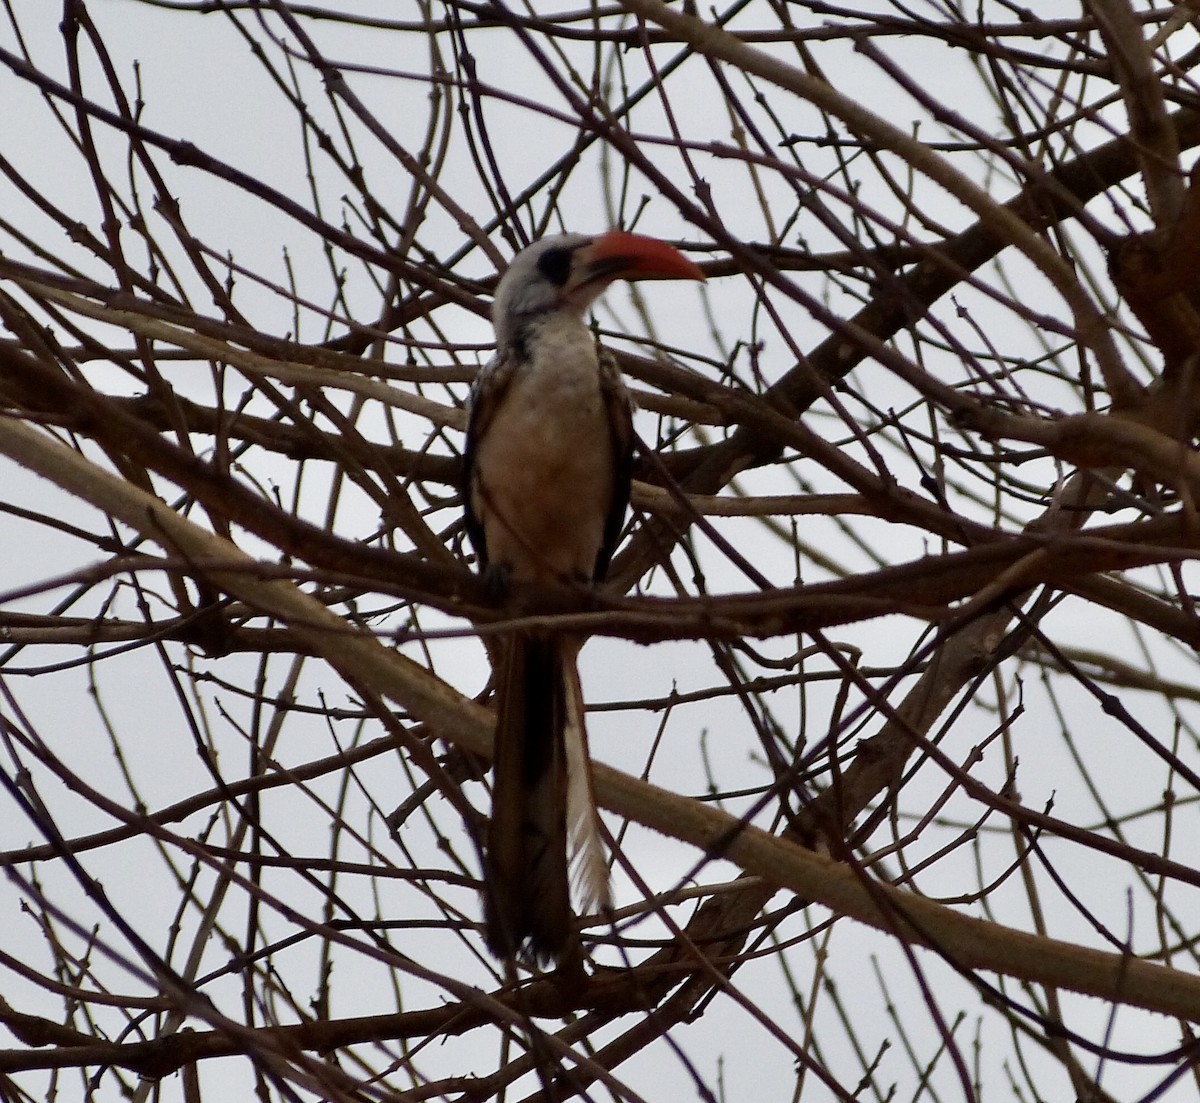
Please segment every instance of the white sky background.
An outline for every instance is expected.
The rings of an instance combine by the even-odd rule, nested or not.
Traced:
[[[158,9],[130,0],[102,0],[89,8],[130,97],[138,65],[146,127],[181,138],[313,209],[296,116],[224,17]],[[40,733],[81,778],[129,804],[121,769],[135,776],[138,798],[155,810],[205,787],[203,769],[163,665],[147,650],[103,662],[93,692],[86,667],[28,677],[31,667],[78,658],[78,650],[43,648],[13,658],[5,682]],[[267,204],[158,155],[191,232],[214,249],[326,310],[335,291],[319,238]],[[795,359],[742,277],[708,286],[662,284],[639,288],[659,341],[722,361],[734,342],[761,343],[754,365],[744,348],[733,363],[741,378],[779,378]],[[896,1014],[927,1061],[939,1042],[911,973],[884,937],[842,921],[819,948],[838,960],[833,976],[863,1040],[893,1034]],[[303,24],[329,60],[387,69],[392,74],[347,73],[351,88],[406,150],[420,148],[428,124],[428,57],[397,50],[421,39],[308,19]],[[671,1034],[706,1083],[730,1100],[788,1099],[797,1081],[791,1053],[729,996],[719,1008]],[[762,784],[766,776],[735,699],[723,697],[672,711],[649,779],[683,794],[706,790],[701,741],[727,789]],[[8,106],[0,153],[18,164],[47,199],[99,233],[98,203],[76,155],[33,88],[0,68],[0,95]],[[585,651],[584,690],[596,705],[701,689],[716,680],[708,650],[695,644],[654,647],[597,639]],[[1031,669],[1023,682],[1027,712],[1013,730],[1023,800],[1083,826],[1098,816],[1059,734],[1052,703]],[[146,842],[87,854],[83,863],[150,942],[162,950],[180,893],[157,848]],[[1109,799],[1136,777],[1125,812],[1150,804],[1172,781],[1149,753],[1131,752],[1128,733],[1079,688],[1060,683],[1060,704],[1089,736],[1089,768]],[[704,247],[703,236],[638,177],[617,212],[593,148],[593,172],[575,168],[559,208],[573,212],[573,230],[601,229],[649,199],[637,229]],[[488,100],[485,109],[507,186],[517,193],[563,154],[572,132],[523,106]],[[252,683],[251,659],[191,657],[195,666],[216,679],[202,700],[229,778],[244,775],[255,711],[232,687]],[[7,593],[79,568],[78,545],[14,518],[2,517],[0,537],[10,549],[0,589]],[[893,41],[930,91],[988,130],[996,112],[964,54]],[[510,31],[471,34],[480,79],[561,111],[561,102]],[[770,237],[744,166],[698,151],[692,158],[727,229],[751,242]],[[822,44],[816,54],[827,75],[902,129],[919,119],[918,109],[845,44]],[[285,787],[263,797],[262,817],[293,856],[328,857],[328,815],[304,793]],[[696,142],[730,142],[730,124],[704,65],[693,58],[670,84],[675,122]],[[444,333],[413,327],[416,361],[449,369],[474,367],[487,354],[488,326],[465,310],[443,310]],[[1072,886],[1121,938],[1155,922],[1142,893],[1126,926],[1126,887],[1076,850],[1064,864]],[[589,724],[596,756],[632,772],[642,772],[661,715],[599,710]],[[396,1010],[390,973],[375,959],[350,951],[337,959],[333,1017]],[[367,797],[388,813],[411,793],[413,779],[392,755],[373,759],[348,789],[346,820],[380,830]],[[322,718],[297,715],[285,722],[274,755],[292,767],[335,753],[337,740],[379,738],[378,724],[346,722],[332,734]],[[418,931],[393,938],[397,949],[460,981],[491,989],[495,978],[447,932]],[[326,335],[319,310],[302,317],[298,335],[287,299],[238,276],[234,300],[260,330],[316,343]],[[419,889],[384,874],[383,886],[348,877],[337,886],[365,917],[437,918]],[[616,1073],[650,1100],[698,1098],[690,1074],[665,1046],[653,1046]],[[382,146],[352,122],[355,147],[375,198],[399,219],[411,196],[410,180]],[[695,853],[636,828],[624,839],[624,852],[653,887],[665,888],[693,867]],[[21,31],[39,69],[65,81],[59,5],[16,0]],[[737,985],[792,1039],[804,1029],[773,958],[740,971]],[[429,1078],[492,1070],[499,1040],[479,1030],[416,1058]],[[918,644],[920,628],[888,621],[837,634],[872,668],[899,662]],[[1110,619],[1070,601],[1049,620],[1063,638],[1118,654],[1135,648]],[[440,180],[464,211],[486,224],[492,208],[459,132],[454,130]],[[747,523],[719,522],[744,555],[780,586],[795,580],[791,548]],[[276,481],[285,502],[298,493],[307,517],[326,519],[329,473],[309,464],[300,490],[287,463],[256,459],[255,476]],[[438,672],[474,695],[488,678],[482,648],[467,638],[430,642]],[[41,936],[11,882],[0,890],[6,933],[0,951],[45,965]],[[1123,1010],[1113,1030],[1117,1048],[1163,1052],[1178,1043],[1177,1027],[1168,1021]],[[959,297],[979,325],[1003,331],[1005,352],[1042,350],[1017,315],[964,290]],[[112,820],[45,778],[42,792],[65,835],[111,827]],[[991,686],[948,736],[946,752],[961,761],[997,722]],[[985,1097],[1013,1097],[1002,1027],[994,1018],[983,1023]],[[912,403],[912,391],[870,362],[854,373],[855,389],[882,411]],[[51,249],[62,249],[62,232],[0,183],[2,216]],[[368,538],[381,526],[377,508],[360,493],[346,493],[329,522],[343,536]],[[823,995],[815,1017],[823,1059],[850,1083],[855,1061]],[[299,701],[355,704],[333,671],[311,659],[298,672]],[[457,255],[467,239],[434,203],[417,234],[419,247],[437,258]],[[348,313],[361,324],[376,320],[381,295],[359,263],[344,257]],[[204,1098],[246,1098],[251,1080],[238,1060],[203,1063]],[[351,187],[317,154],[321,217],[361,232],[342,198]],[[886,562],[904,562],[927,550],[913,529],[861,524]],[[808,541],[849,570],[867,569],[867,555],[832,524],[814,522]],[[958,893],[976,883],[970,850],[917,880],[929,895]],[[42,510],[57,491],[0,460],[5,501]],[[279,955],[293,994],[304,999],[317,983],[315,940]],[[617,333],[643,333],[637,301],[620,285],[596,316]],[[921,961],[947,1009],[978,1006],[966,984],[926,954]],[[56,1016],[55,1004],[11,972],[0,974],[0,994],[22,1010]],[[287,870],[263,883],[314,921],[325,904]],[[1163,1072],[1115,1064],[1102,1082],[1115,1098],[1135,1098]],[[778,91],[770,99],[788,132],[812,133],[823,125],[812,110]],[[309,108],[332,133],[338,126],[315,73],[297,60],[294,70]],[[971,214],[920,180],[931,218],[954,231],[972,223]],[[708,548],[703,562],[712,592],[752,589],[732,564]],[[789,338],[803,351],[820,343],[821,325],[780,297]],[[385,832],[341,854],[350,861],[409,864]],[[45,886],[54,904],[89,926],[99,919],[66,877]],[[881,1084],[900,1083],[896,1099],[921,1096],[906,1058],[888,1053],[877,1075]],[[907,816],[938,797],[946,778],[929,766],[904,792]],[[809,740],[822,738],[832,705],[832,683],[807,688]],[[430,805],[470,875],[476,862],[454,811],[438,799]],[[1096,943],[1073,910],[1048,903],[1051,934]],[[1073,1027],[1097,1039],[1107,1007],[1067,997]],[[212,395],[207,368],[191,362],[170,374],[180,394]],[[414,816],[399,841],[434,864],[434,832]],[[861,456],[827,406],[819,405],[805,423]],[[802,722],[795,688],[772,695],[777,721],[794,736]],[[812,217],[784,235],[818,251],[839,247]],[[664,114],[652,95],[634,114],[633,130],[666,136]],[[3,850],[37,841],[30,825],[6,805]],[[990,900],[1014,911],[1000,920],[1027,926],[1022,888],[1011,882]],[[1023,305],[1065,320],[1067,311],[1032,277]],[[438,988],[402,978],[405,1009],[438,1005]],[[814,949],[802,942],[787,958],[806,1000]],[[1163,672],[1194,681],[1194,657],[1159,647]],[[415,4],[363,3],[348,9],[387,18],[416,18]],[[872,205],[897,221],[906,217],[861,164]],[[127,145],[96,128],[102,156],[119,177]],[[997,875],[1012,859],[1012,839],[1003,833],[983,847]],[[796,492],[772,471],[742,480],[747,492]],[[669,149],[654,149],[675,184],[691,196],[687,169]],[[995,744],[976,775],[999,788],[1006,764]],[[238,987],[230,982],[207,989],[224,1011],[240,1014]],[[64,499],[60,515],[90,530],[102,523],[94,513]],[[796,206],[787,186],[770,176],[759,181],[782,211]],[[6,606],[46,611],[62,591],[12,599]],[[459,265],[466,277],[489,277],[492,265],[474,250]],[[1129,826],[1131,842],[1158,849],[1154,820]],[[887,456],[899,480],[914,486],[919,475],[894,447]],[[306,790],[336,804],[343,778],[330,775]],[[109,977],[115,990],[145,994],[140,980],[115,967]],[[272,693],[284,688],[290,662],[278,656],[266,675]],[[447,891],[470,921],[479,915],[474,890]],[[128,390],[129,378],[97,364],[96,385]],[[1138,719],[1161,733],[1175,721],[1160,705]],[[824,492],[845,490],[802,462],[795,468]],[[1051,464],[1021,469],[1034,488],[1053,483]],[[957,796],[944,815],[967,822],[979,813]],[[1194,890],[1171,887],[1177,911],[1195,910]],[[959,1098],[950,1068],[937,1069],[942,1098]],[[464,394],[462,382],[425,392],[439,403]],[[282,914],[263,924],[281,939],[296,931]],[[102,270],[84,249],[68,255],[88,275]],[[121,1087],[110,1072],[94,1098],[118,1099]],[[229,960],[213,939],[201,974]],[[937,369],[959,382],[965,369],[949,354]],[[762,643],[763,653],[785,657],[796,640]],[[102,102],[100,70],[92,65],[83,83]],[[804,560],[800,572],[807,582],[828,577],[820,565]],[[127,760],[116,761],[104,718],[120,736]],[[31,260],[9,234],[0,245],[8,257]],[[710,339],[703,293],[727,348]],[[186,293],[204,314],[207,294],[192,280]],[[826,303],[841,315],[855,311],[849,293]],[[463,627],[436,614],[424,614],[424,628]],[[1067,1099],[1067,1078],[1053,1070],[1045,1082]],[[481,785],[463,787],[476,809],[487,808]],[[960,1046],[970,1053],[976,1022],[961,1024]],[[181,1098],[175,1076],[157,1088],[163,1099]],[[705,882],[733,876],[719,863],[701,872]],[[1074,401],[1050,380],[1043,401]],[[807,918],[782,925],[782,939],[807,929]],[[362,422],[389,439],[384,414]],[[960,318],[959,339],[978,350],[970,326]],[[637,55],[608,53],[605,61],[639,65]],[[196,913],[188,910],[181,945],[194,935]],[[832,1098],[809,1079],[805,1099]],[[195,837],[207,827],[199,817],[181,829]],[[645,414],[638,427],[653,438],[657,421]],[[396,344],[386,358],[402,364],[408,351]],[[426,431],[398,415],[396,431]],[[628,881],[617,878],[622,900],[635,899]],[[891,988],[882,994],[874,954]],[[740,22],[756,25],[753,4]],[[661,66],[676,50],[655,51]]]

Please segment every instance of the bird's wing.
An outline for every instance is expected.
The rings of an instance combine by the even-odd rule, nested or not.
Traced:
[[[478,566],[481,573],[489,566],[486,535],[477,503],[477,470],[478,448],[513,379],[519,360],[516,350],[511,348],[497,353],[480,371],[471,390],[468,408],[468,422],[464,447],[461,491],[466,532],[479,560]]]
[[[598,582],[604,579],[624,525],[630,497],[633,457],[632,401],[622,379],[619,367],[611,353],[601,347],[598,351],[600,386],[611,434],[613,459],[613,493],[605,523],[603,542],[597,556],[593,579]]]

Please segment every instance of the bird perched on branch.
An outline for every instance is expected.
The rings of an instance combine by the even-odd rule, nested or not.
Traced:
[[[492,313],[498,348],[472,391],[465,455],[465,524],[487,584],[501,597],[512,582],[572,588],[602,581],[624,522],[630,487],[632,425],[630,401],[613,358],[596,343],[582,315],[612,281],[663,278],[705,279],[700,269],[674,248],[652,238],[616,231],[593,237],[573,233],[546,238],[526,248],[514,260],[497,287]],[[536,961],[564,961],[574,945],[569,852],[580,903],[585,909],[609,904],[608,872],[593,795],[576,658],[582,640],[539,630],[510,633],[497,662],[493,810],[485,851],[485,919],[488,947],[508,959],[527,950]]]

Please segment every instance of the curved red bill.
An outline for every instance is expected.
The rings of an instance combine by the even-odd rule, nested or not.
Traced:
[[[596,237],[588,250],[588,263],[601,264],[627,277],[647,279],[659,278],[666,279],[675,278],[705,281],[706,277],[700,268],[673,246],[655,238],[623,231],[612,231]]]

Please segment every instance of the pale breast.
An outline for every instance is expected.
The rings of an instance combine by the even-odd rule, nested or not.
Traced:
[[[530,357],[516,370],[478,446],[476,461],[475,509],[485,533],[490,563],[507,569],[513,580],[543,583],[590,580],[604,536],[604,526],[614,495],[613,435],[600,385],[596,348],[590,334],[577,321],[571,326],[546,325],[526,347]]]

